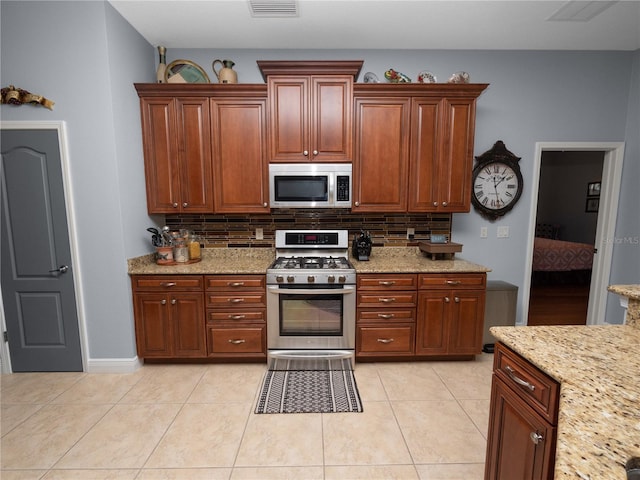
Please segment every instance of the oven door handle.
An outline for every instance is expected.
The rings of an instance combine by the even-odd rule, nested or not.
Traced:
[[[341,294],[343,295],[355,293],[355,286],[345,286],[339,289],[326,289],[320,288],[298,289],[281,288],[278,286],[267,286],[267,289],[270,293],[278,295],[282,293],[283,294],[295,295],[297,294],[302,295],[306,295],[313,294],[311,295]]]

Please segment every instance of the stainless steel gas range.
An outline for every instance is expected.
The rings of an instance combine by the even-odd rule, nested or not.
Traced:
[[[314,230],[308,231],[278,230],[275,237],[276,259],[267,271],[267,323],[268,355],[270,359],[299,360],[303,362],[346,359],[352,364],[355,350],[356,276],[355,270],[348,260],[348,230]]]

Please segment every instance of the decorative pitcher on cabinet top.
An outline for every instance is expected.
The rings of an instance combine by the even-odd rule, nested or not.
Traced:
[[[236,64],[231,60],[226,59],[224,60],[215,59],[212,64],[212,68],[217,78],[219,83],[226,83],[233,84],[237,83],[237,73],[232,67]],[[222,64],[222,68],[216,71],[216,64]]]

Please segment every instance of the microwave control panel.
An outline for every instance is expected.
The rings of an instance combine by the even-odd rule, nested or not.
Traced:
[[[340,202],[347,202],[350,200],[349,183],[349,176],[345,175],[338,175],[336,178],[336,196],[337,194],[336,200]]]

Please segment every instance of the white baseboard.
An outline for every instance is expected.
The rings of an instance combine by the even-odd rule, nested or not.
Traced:
[[[89,373],[132,373],[139,369],[142,366],[143,362],[137,357],[118,359],[87,359],[86,370]]]

